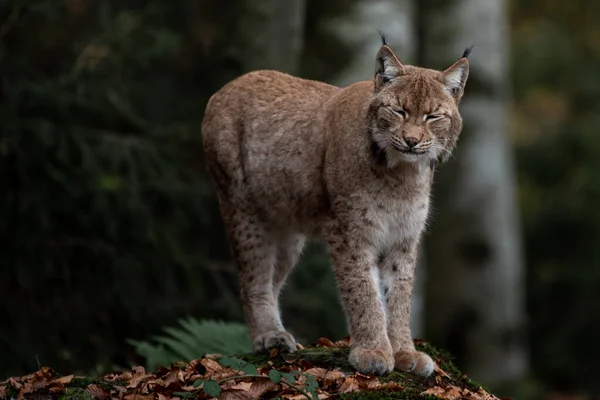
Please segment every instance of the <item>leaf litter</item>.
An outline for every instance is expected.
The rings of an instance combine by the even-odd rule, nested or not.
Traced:
[[[280,398],[289,400],[337,398],[341,395],[361,391],[392,391],[401,392],[406,390],[401,382],[383,381],[378,377],[314,365],[306,359],[284,360],[276,350],[270,352],[267,365],[257,366],[240,359],[212,354],[200,359],[159,368],[156,372],[150,373],[140,366],[133,366],[131,370],[107,374],[92,381],[70,375],[61,377],[52,368],[43,367],[37,372],[21,377],[12,377],[0,383],[0,399],[9,397],[18,400],[33,398],[59,399],[71,387],[84,391],[91,398],[105,400],[167,400],[187,398],[200,399],[218,398],[227,400]],[[427,395],[446,400],[500,400],[481,388],[466,387],[436,365],[433,377],[423,380],[420,395]],[[336,342],[321,337],[313,348],[346,348],[350,346],[349,337]]]

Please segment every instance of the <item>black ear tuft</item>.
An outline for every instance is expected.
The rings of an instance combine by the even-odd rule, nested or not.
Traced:
[[[462,58],[468,58],[472,51],[476,46],[477,45],[473,44],[465,49],[463,53]]]
[[[382,45],[387,46],[388,44],[386,35],[380,30],[378,30],[378,32],[380,36],[382,43]]]

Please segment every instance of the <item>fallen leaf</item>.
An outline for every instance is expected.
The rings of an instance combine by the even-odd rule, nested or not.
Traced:
[[[319,367],[314,367],[304,371],[307,375],[308,374],[312,375],[318,378],[324,378],[328,371],[328,369]]]
[[[334,344],[331,340],[327,338],[322,337],[318,339],[317,340],[317,344],[316,342],[317,347],[333,347],[334,345]]]
[[[379,389],[384,390],[396,391],[400,391],[404,390],[404,387],[397,383],[398,382],[387,382],[381,385]]]
[[[201,364],[206,368],[206,372],[203,379],[209,380],[211,379],[215,380],[219,380],[230,377],[238,375],[238,373],[232,369],[228,367],[223,367],[217,362],[211,359],[202,359]]]
[[[89,384],[84,390],[89,393],[90,393],[93,398],[95,399],[102,400],[107,399],[111,397],[109,391],[102,387],[96,384]]]
[[[123,400],[154,400],[154,394],[147,394],[145,395],[137,393],[131,393],[123,396]]]
[[[336,342],[332,342],[330,339],[326,338],[320,338],[317,340],[316,347],[333,347],[338,348],[349,347],[351,343],[349,338],[351,337],[347,336],[342,339]]]
[[[444,388],[437,386],[431,388],[421,393],[423,395],[434,395],[443,399],[448,400],[458,400],[463,397],[461,391],[463,390],[453,385],[450,385]]]
[[[129,388],[135,388],[139,386],[143,381],[147,381],[154,377],[154,375],[152,374],[139,374],[141,375],[136,375],[132,377],[132,378],[129,382],[126,387]]]
[[[260,379],[262,380],[257,380],[253,382],[248,393],[254,398],[260,398],[265,393],[273,389],[277,386],[280,386],[267,379]]]
[[[439,376],[444,377],[450,379],[452,378],[443,370],[436,364],[438,363],[434,363],[434,370]]]
[[[339,390],[340,393],[346,393],[358,391],[360,389],[357,381],[356,378],[352,377],[347,377],[340,387]]]
[[[464,394],[463,397],[466,400],[499,400],[499,398],[485,391],[480,387],[476,393],[473,393],[465,389],[463,390],[467,392],[469,393]]]
[[[240,383],[235,383],[230,389],[246,391],[250,390],[251,386],[252,386],[252,382],[238,382]]]
[[[66,389],[64,384],[63,384],[59,382],[52,382],[48,387],[48,391],[54,395],[56,395],[64,393]]]
[[[428,395],[439,396],[445,393],[445,389],[439,386],[434,386],[421,393],[421,395]]]
[[[358,373],[356,373],[355,377],[360,389],[365,390],[372,390],[377,388],[381,386],[381,384],[379,380],[376,376],[369,376]]]
[[[16,378],[12,377],[8,379],[8,381],[13,388],[18,390],[19,389],[22,387],[22,384],[20,383],[18,378]]]

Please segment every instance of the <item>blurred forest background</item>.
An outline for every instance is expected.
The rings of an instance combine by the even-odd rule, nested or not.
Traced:
[[[40,363],[64,372],[94,373],[148,361],[149,344],[135,347],[132,341],[150,341],[183,318],[242,322],[235,272],[227,247],[212,188],[204,168],[199,126],[208,97],[230,80],[251,69],[272,68],[341,85],[372,78],[380,28],[404,63],[443,69],[459,58],[464,48],[476,43],[462,109],[466,126],[454,158],[437,174],[431,225],[424,242],[413,324],[416,336],[451,350],[461,368],[487,385],[509,395],[533,399],[600,395],[600,381],[596,377],[600,332],[600,135],[600,1],[582,0],[230,0],[0,0],[0,69],[1,73],[0,144],[1,217],[0,222],[0,375],[31,373]],[[313,245],[294,274],[283,296],[284,320],[303,344],[324,336],[336,339],[347,334],[328,259],[323,249]],[[201,324],[187,323],[190,332]]]

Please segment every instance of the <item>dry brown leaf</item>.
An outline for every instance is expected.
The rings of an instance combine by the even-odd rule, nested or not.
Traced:
[[[434,370],[439,376],[444,377],[450,379],[452,378],[443,370],[436,364],[438,363],[434,363]]]
[[[19,389],[22,387],[22,384],[18,378],[17,378],[12,377],[8,379],[8,381],[13,388],[18,390]]]
[[[320,338],[317,340],[316,347],[333,347],[337,348],[348,347],[350,346],[350,337],[348,336],[336,342],[332,342],[330,339],[326,338]]]
[[[67,384],[71,382],[73,380],[74,376],[75,375],[70,375],[66,376],[54,379],[51,383],[56,383]]]
[[[360,389],[365,390],[372,390],[380,387],[381,386],[381,382],[379,380],[376,376],[369,376],[358,373],[356,373],[355,377],[357,381],[360,388]]]
[[[64,384],[60,383],[51,383],[48,388],[49,393],[56,395],[64,393],[66,389]]]
[[[154,400],[154,394],[145,394],[133,393],[129,393],[131,394],[127,394],[122,397],[123,400]]]
[[[260,379],[262,380],[257,380],[253,382],[248,393],[254,398],[260,398],[262,395],[278,386],[278,385],[268,379]]]
[[[280,354],[279,349],[275,348],[271,348],[269,352],[269,358],[275,358]]]
[[[220,397],[219,395],[219,400],[248,400],[252,399],[248,393],[243,391],[235,390],[222,390]]]
[[[246,391],[249,391],[252,385],[252,382],[238,382],[240,383],[235,383],[230,389]]]
[[[319,367],[313,367],[303,372],[312,375],[318,378],[324,378],[325,376],[329,371],[328,369]]]
[[[133,376],[132,372],[127,371],[123,371],[121,372],[108,374],[104,376],[104,380],[109,381],[113,381],[126,382],[130,380]]]
[[[91,394],[94,399],[102,400],[107,399],[111,397],[109,391],[100,386],[96,384],[89,384],[84,390],[89,393]]]
[[[476,393],[471,392],[466,389],[464,389],[465,394],[463,395],[463,399],[468,400],[499,400],[499,398],[493,395],[488,393],[485,391],[480,387]]]
[[[445,389],[439,386],[434,386],[421,393],[421,395],[428,395],[439,396],[445,393]]]
[[[238,383],[228,389],[223,391],[219,399],[234,400],[259,399],[267,392],[279,386],[270,380],[268,379],[263,379],[252,382],[244,382]]]
[[[339,389],[339,392],[342,393],[354,392],[360,390],[358,382],[355,377],[347,377],[342,384]]]
[[[347,336],[336,342],[335,343],[337,347],[350,347],[351,345],[351,340],[350,336]]]
[[[212,372],[219,371],[224,368],[216,361],[211,359],[205,359],[207,358],[203,359],[202,359],[201,363],[206,369],[207,373]]]
[[[318,339],[317,340],[316,346],[319,347],[334,347],[334,344],[330,339],[322,337]]]
[[[145,381],[149,381],[154,376],[151,374],[145,374],[143,375],[137,375],[132,378],[129,382],[126,387],[129,388],[134,388],[138,387],[141,383]]]
[[[175,370],[172,370],[165,376],[157,382],[156,383],[160,384],[163,386],[167,387],[174,383],[184,382],[183,381],[183,371],[182,371],[178,369],[173,369]]]
[[[211,359],[202,359],[201,364],[206,368],[206,372],[203,378],[208,379],[220,380],[229,377],[234,376],[239,374],[231,368],[221,366],[219,363]]]
[[[450,385],[444,388],[437,386],[431,388],[421,393],[423,395],[434,395],[443,399],[448,400],[458,400],[462,398],[462,389],[457,387],[453,385]]]
[[[400,391],[404,390],[403,386],[395,382],[386,382],[379,387],[379,389],[383,390]]]
[[[288,400],[306,400],[306,396],[303,394],[297,394],[291,395],[293,394],[287,394],[289,395],[285,395],[279,396]],[[318,399],[321,400],[330,399],[331,395],[327,393],[319,393],[318,395]]]

